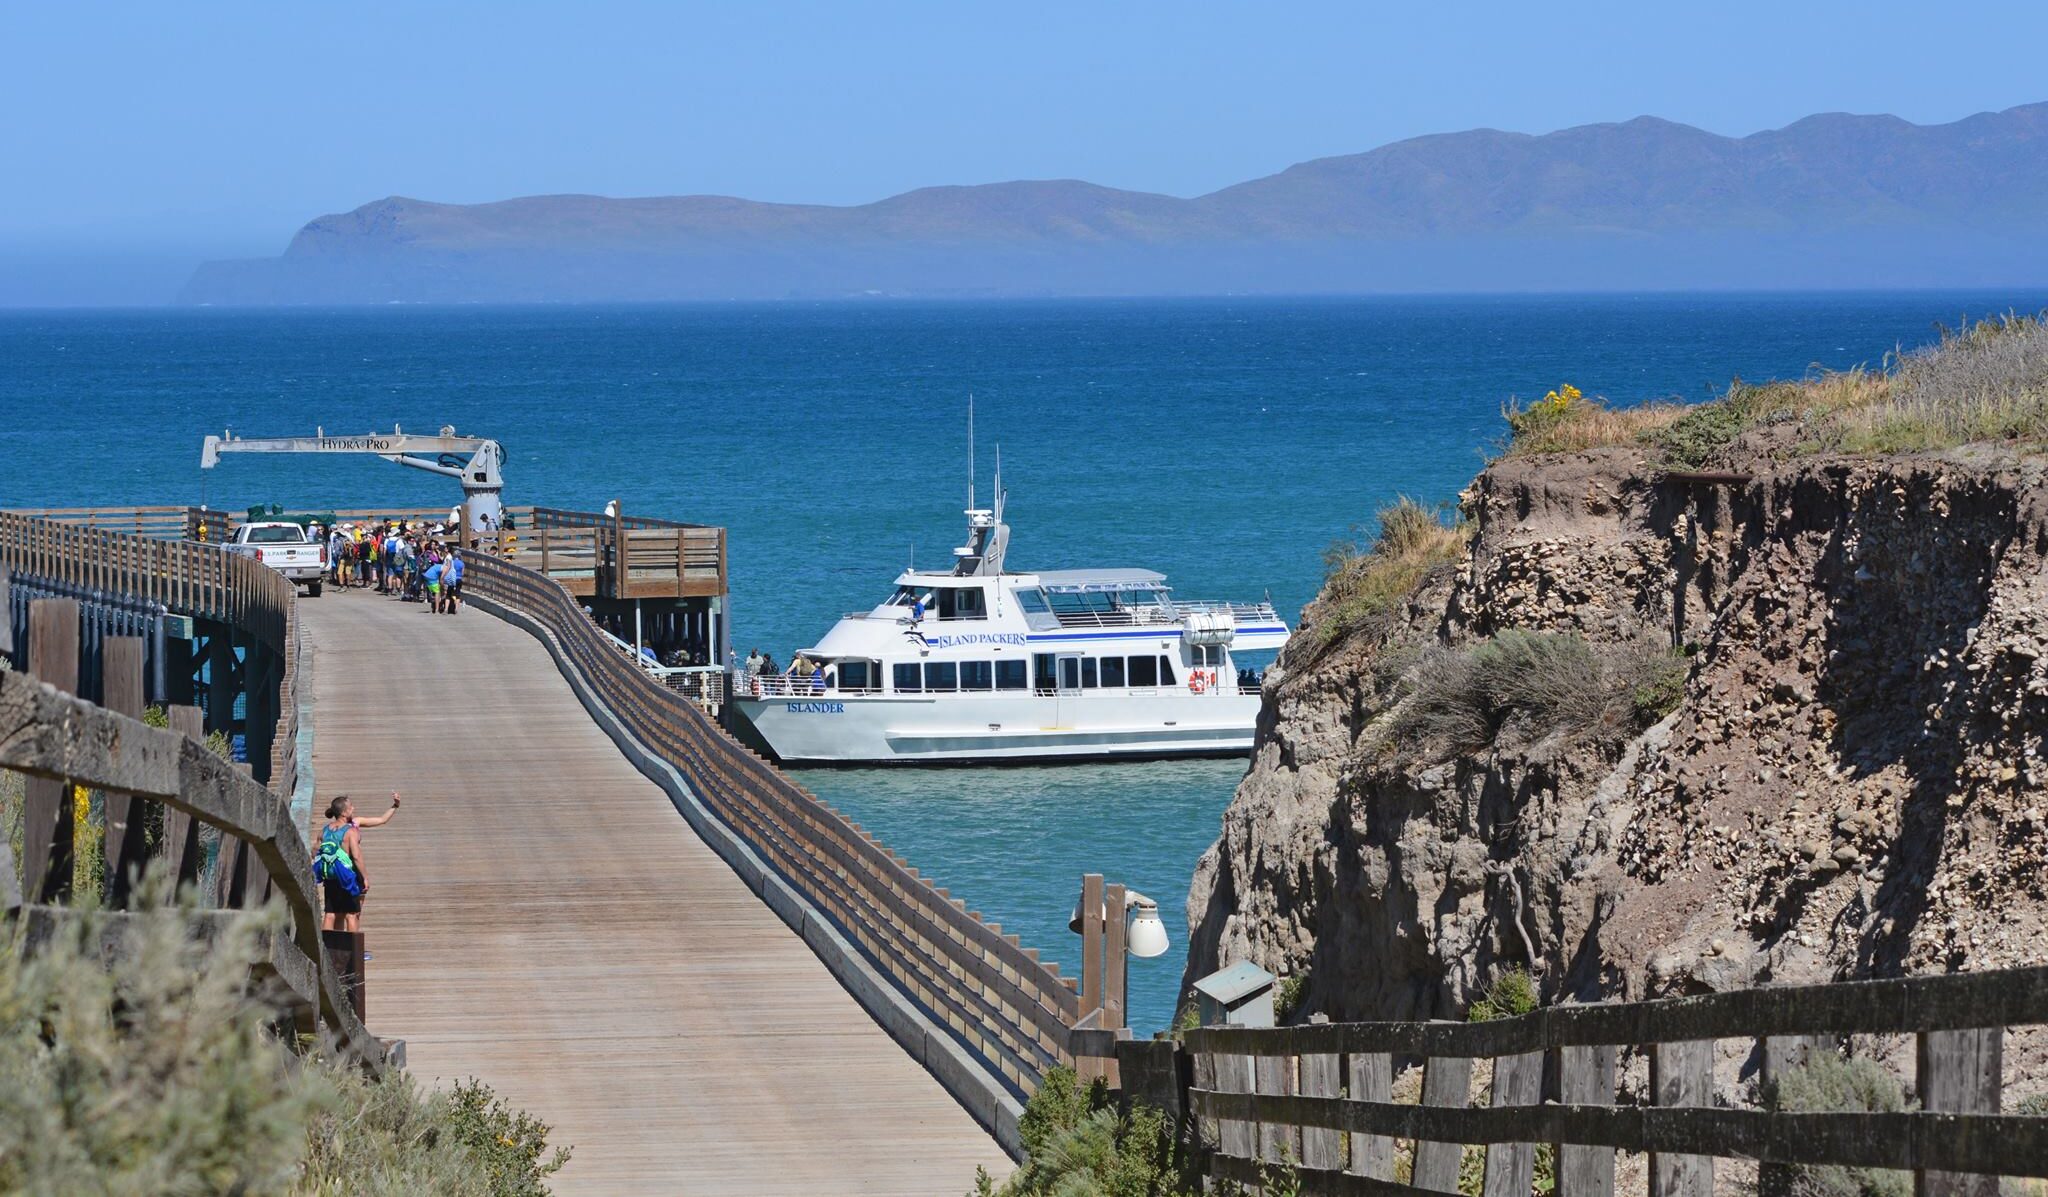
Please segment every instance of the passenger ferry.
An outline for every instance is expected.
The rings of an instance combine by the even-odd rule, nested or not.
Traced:
[[[872,610],[845,615],[818,644],[793,657],[787,673],[737,677],[733,704],[784,764],[831,764],[1023,762],[1241,755],[1251,750],[1262,673],[1290,634],[1271,604],[1175,600],[1162,574],[1140,569],[1005,572],[1008,534],[999,479],[994,508],[968,508],[969,543],[954,550],[951,570],[903,572],[886,600]]]

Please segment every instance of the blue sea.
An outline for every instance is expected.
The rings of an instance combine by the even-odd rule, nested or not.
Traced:
[[[1503,435],[1502,404],[1569,383],[1618,403],[1712,396],[1736,376],[1757,380],[1881,362],[1967,317],[2048,306],[2048,293],[1973,293],[836,304],[307,310],[0,311],[0,506],[150,504],[449,505],[458,495],[447,480],[370,459],[238,458],[204,474],[197,468],[202,434],[274,435],[455,427],[505,443],[509,501],[591,509],[618,498],[626,511],[728,526],[736,648],[788,653],[815,641],[841,613],[874,605],[906,562],[941,562],[963,534],[968,485],[967,404],[974,397],[983,499],[999,446],[1017,568],[1140,566],[1164,570],[1184,597],[1269,597],[1291,617],[1316,591],[1322,550],[1400,494],[1448,505]],[[1178,946],[1189,879],[1244,768],[1238,761],[962,771],[813,771],[804,779],[977,909],[1073,969],[1079,945],[1064,927],[1083,871],[1100,871],[1158,898]],[[1179,951],[1132,965],[1132,1024],[1144,1033],[1170,1020],[1180,969]]]

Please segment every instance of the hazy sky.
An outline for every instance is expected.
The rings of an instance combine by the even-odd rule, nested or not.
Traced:
[[[22,3],[0,6],[0,302],[158,302],[204,257],[272,255],[306,219],[392,194],[459,202],[568,191],[620,195],[723,193],[768,199],[855,204],[927,184],[1063,177],[1190,196],[1314,157],[1361,151],[1406,136],[1484,126],[1533,132],[1651,113],[1728,134],[1754,133],[1817,111],[1891,112],[1924,124],[2048,98],[2048,4],[1708,3],[1641,4],[1094,3],[576,4]]]

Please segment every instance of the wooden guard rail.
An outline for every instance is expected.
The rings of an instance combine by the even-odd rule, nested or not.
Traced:
[[[518,610],[546,629],[596,695],[633,735],[675,769],[718,817],[855,943],[871,962],[1021,1093],[1033,1092],[1045,1069],[1072,1062],[1082,1003],[1072,980],[928,880],[861,828],[732,739],[689,700],[660,684],[619,654],[557,581],[529,569],[478,555],[464,583],[469,592]]]
[[[294,588],[275,571],[250,558],[225,553],[215,546],[53,521],[13,511],[0,511],[0,565],[48,580],[160,603],[170,610],[234,625],[281,653],[287,646]]]
[[[0,671],[0,767],[42,780],[103,790],[109,795],[109,836],[119,844],[109,855],[118,896],[135,869],[174,868],[189,883],[197,874],[196,838],[187,834],[193,819],[219,829],[225,836],[221,864],[224,880],[236,881],[230,905],[253,905],[266,888],[289,909],[292,936],[272,940],[263,979],[281,993],[301,1033],[324,1028],[338,1048],[374,1068],[384,1063],[384,1048],[358,1021],[342,976],[331,965],[319,926],[320,913],[304,840],[284,800],[258,784],[188,734],[152,728],[138,720],[97,707],[25,673]],[[31,931],[65,917],[62,908],[24,901],[9,852],[0,845],[0,915],[26,919]],[[154,861],[140,851],[140,836],[115,827],[117,795],[121,822],[139,828],[128,814],[134,800],[165,806],[165,837]],[[29,836],[25,847],[37,857],[23,861],[25,875],[39,877],[49,869],[49,845]],[[268,884],[251,882],[259,868]]]
[[[295,691],[300,656],[294,586],[275,571],[250,558],[227,553],[212,545],[79,523],[64,523],[15,511],[0,511],[0,574],[11,573],[159,604],[171,612],[230,625],[276,652],[281,663],[279,698],[267,780],[273,791],[289,799],[297,784],[298,708]],[[194,508],[137,508],[142,512],[171,511],[204,518],[222,514]],[[70,515],[118,518],[102,509],[70,509]]]
[[[576,596],[627,599],[712,597],[727,593],[726,535],[723,528],[620,514],[615,506],[613,515],[540,507],[507,509],[517,529],[501,532],[496,553],[555,579]]]
[[[1464,1145],[1484,1145],[1486,1197],[1524,1197],[1530,1190],[1536,1143],[1555,1145],[1556,1197],[1608,1197],[1614,1190],[1616,1150],[1649,1153],[1652,1197],[1710,1197],[1715,1157],[1761,1161],[1768,1181],[1774,1167],[1835,1165],[1914,1171],[1920,1193],[1998,1197],[1998,1176],[2048,1178],[2048,1117],[2001,1114],[2002,1046],[2006,1029],[2048,1024],[2048,968],[1744,991],[1646,1002],[1555,1007],[1497,1022],[1324,1024],[1272,1029],[1213,1027],[1189,1031],[1183,1041],[1125,1042],[1117,1046],[1126,1093],[1191,1120],[1198,1158],[1209,1177],[1258,1184],[1263,1164],[1293,1161],[1304,1194],[1456,1192]],[[1766,1081],[1850,1035],[1909,1035],[1917,1037],[1916,1110],[1892,1113],[1789,1112],[1718,1105],[1713,1079],[1716,1040],[1759,1048]],[[1628,1049],[1648,1049],[1650,1103],[1617,1105],[1616,1058]],[[1391,1102],[1393,1064],[1424,1059],[1420,1105]],[[1468,1105],[1474,1059],[1492,1060],[1491,1102],[1483,1109]],[[1393,1181],[1396,1140],[1413,1142],[1411,1184]]]

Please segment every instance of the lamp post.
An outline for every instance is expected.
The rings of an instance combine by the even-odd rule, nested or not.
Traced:
[[[1127,1027],[1126,980],[1126,957],[1155,958],[1167,952],[1169,940],[1155,900],[1121,885],[1105,885],[1102,874],[1084,874],[1081,893],[1068,927],[1083,937],[1083,954],[1080,1005],[1082,1024],[1116,1032]],[[1100,1067],[1091,1067],[1089,1061],[1080,1061],[1083,1080],[1093,1079],[1090,1072],[1100,1075]]]

